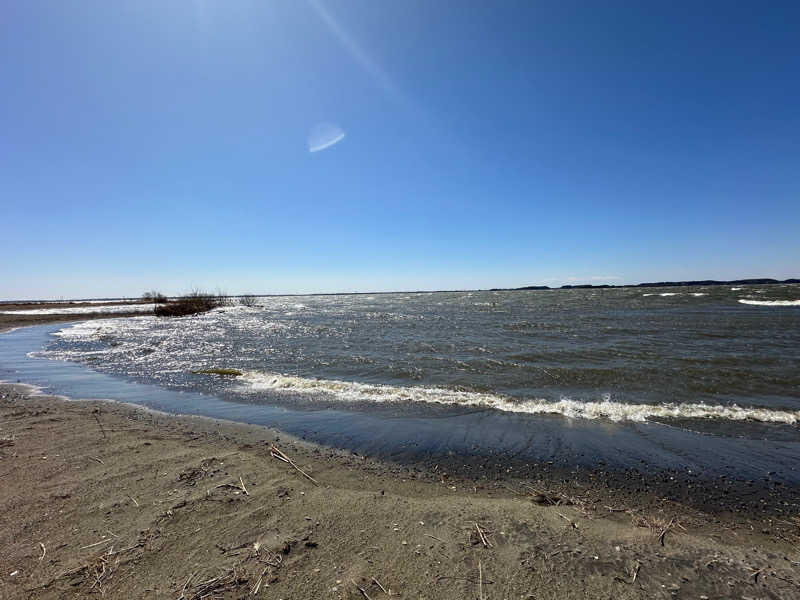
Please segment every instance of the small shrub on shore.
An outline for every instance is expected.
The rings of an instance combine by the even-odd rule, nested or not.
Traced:
[[[239,304],[246,307],[254,307],[257,305],[256,296],[241,296],[239,299]]]
[[[163,294],[154,290],[142,293],[142,300],[146,302],[161,303],[168,303],[168,298]]]
[[[225,297],[220,294],[211,294],[199,291],[195,291],[173,300],[157,305],[154,310],[155,315],[171,317],[192,315],[206,312],[225,305],[226,301]]]

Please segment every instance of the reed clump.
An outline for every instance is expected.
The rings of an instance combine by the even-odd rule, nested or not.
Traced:
[[[156,305],[154,311],[155,315],[166,317],[175,317],[191,315],[207,312],[213,309],[226,305],[227,299],[221,294],[215,294],[199,291],[194,291],[170,301]]]

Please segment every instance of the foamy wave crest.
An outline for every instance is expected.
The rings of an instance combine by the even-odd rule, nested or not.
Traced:
[[[745,304],[751,305],[768,306],[800,306],[800,300],[776,300],[770,301],[766,300],[762,301],[761,300],[739,299],[738,302]]]
[[[645,293],[641,295],[644,297],[655,296],[657,295],[661,297],[666,297],[680,295],[680,293],[674,292],[666,292],[664,293]]]
[[[377,402],[384,403],[419,402],[491,409],[507,412],[534,414],[559,414],[570,418],[602,419],[643,422],[653,418],[682,419],[724,419],[740,421],[749,420],[773,423],[796,424],[800,419],[800,411],[699,404],[629,404],[612,401],[607,393],[601,401],[589,402],[563,398],[558,401],[539,399],[514,400],[500,395],[433,387],[406,387],[370,384],[332,380],[323,380],[267,373],[247,372],[240,379],[241,384],[238,391],[245,393],[256,393],[264,391],[276,391],[307,396],[322,396],[345,402]]]

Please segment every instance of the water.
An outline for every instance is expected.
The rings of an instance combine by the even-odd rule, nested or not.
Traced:
[[[432,293],[258,298],[256,307],[231,306],[191,318],[165,319],[148,316],[71,324],[0,335],[0,377],[30,380],[83,397],[146,397],[158,408],[274,425],[319,441],[393,457],[410,449],[469,454],[506,451],[536,459],[609,460],[625,466],[642,460],[701,468],[746,463],[758,472],[778,468],[793,473],[800,453],[800,285],[767,286]],[[223,377],[192,372],[212,368],[241,369],[241,377]],[[120,391],[123,383],[150,386],[148,394]],[[53,366],[69,360],[78,371],[60,375]],[[79,372],[94,382],[81,388]]]

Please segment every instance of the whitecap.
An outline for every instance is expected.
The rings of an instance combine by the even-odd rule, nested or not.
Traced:
[[[602,418],[614,421],[633,421],[642,422],[655,418],[751,420],[764,422],[794,424],[800,420],[800,411],[770,409],[754,407],[711,405],[700,403],[632,404],[612,401],[610,395],[606,394],[598,401],[582,401],[565,398],[555,401],[537,398],[518,400],[497,394],[473,392],[437,387],[406,387],[298,377],[279,374],[249,371],[239,378],[238,392],[247,393],[256,393],[268,390],[301,395],[308,397],[321,396],[344,402],[369,402],[382,403],[417,402],[491,409],[507,412],[534,414],[559,414],[570,418],[598,419]]]
[[[760,301],[762,300],[739,299],[738,302],[745,304],[751,305],[766,306],[800,306],[800,300],[768,300]]]

